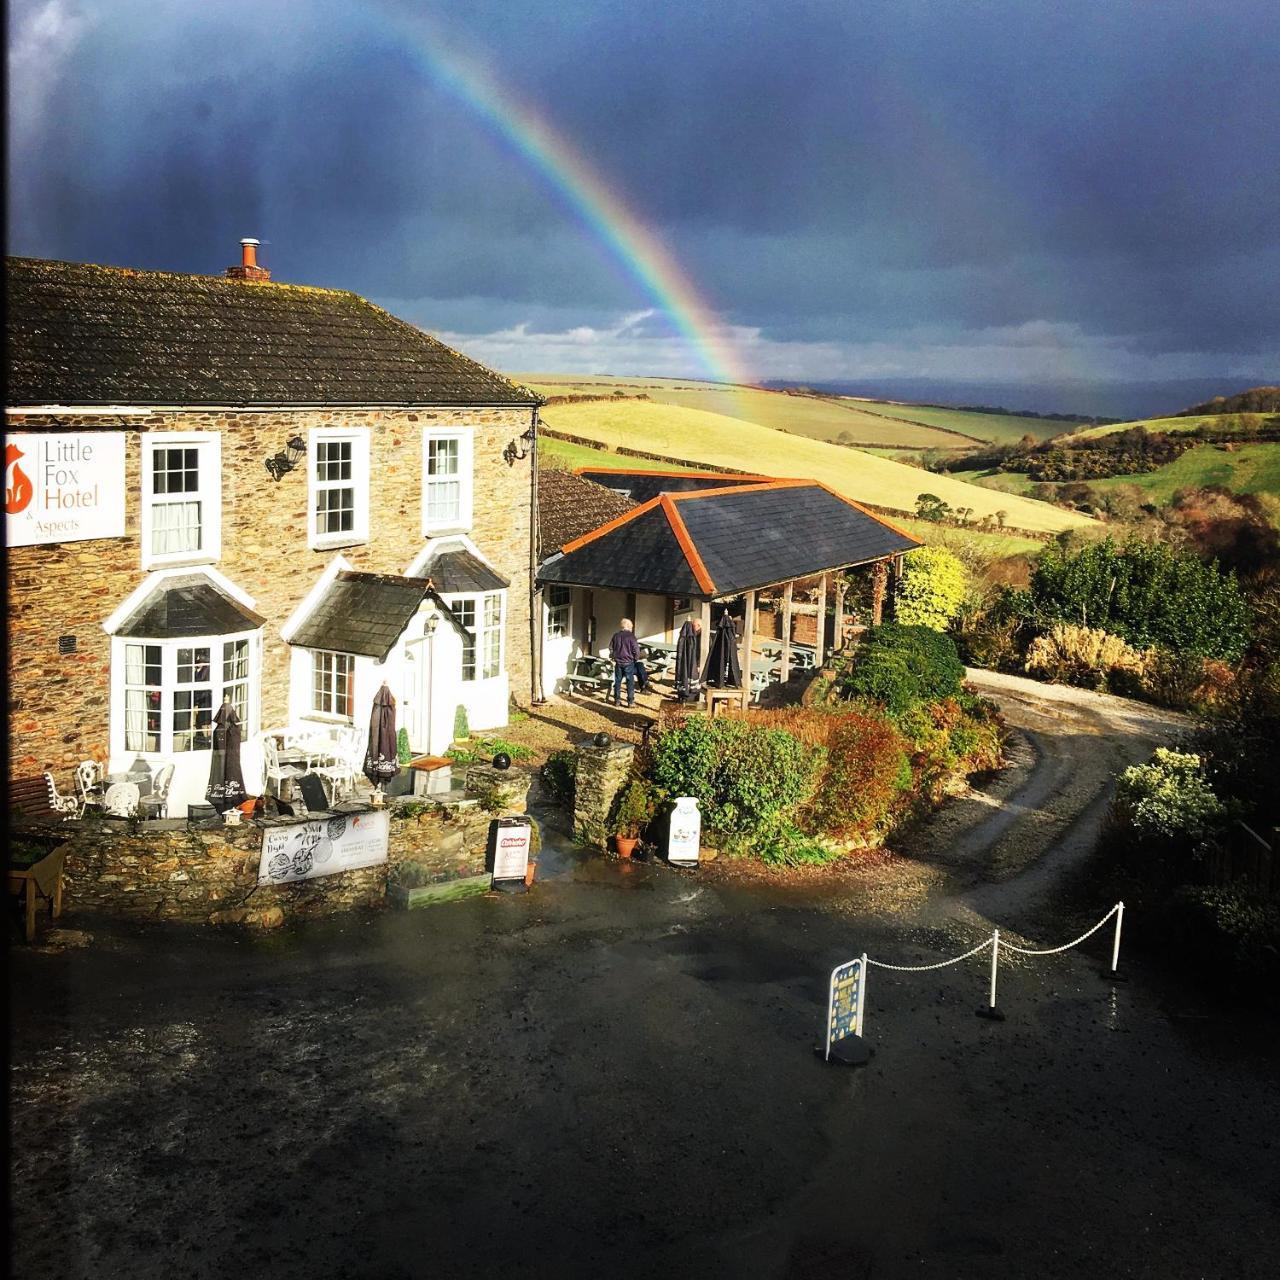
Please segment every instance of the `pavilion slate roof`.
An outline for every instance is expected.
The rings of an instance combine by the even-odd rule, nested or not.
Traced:
[[[540,467],[538,477],[538,509],[540,546],[545,555],[632,509],[637,505],[635,501],[581,475],[569,471]]]
[[[58,405],[535,405],[537,396],[353,293],[322,288],[24,258],[6,258],[7,405]]]
[[[565,546],[562,553],[545,559],[538,574],[541,581],[676,596],[719,597],[886,558],[919,547],[918,539],[815,481],[787,480],[660,495],[626,515]]]
[[[431,598],[444,616],[459,630],[463,630],[454,615],[437,596],[430,580],[343,570],[333,580],[319,601],[288,640],[294,646],[367,656],[383,662],[425,599]]]
[[[191,574],[158,580],[154,587],[133,610],[115,632],[117,636],[160,640],[202,636],[215,636],[255,630],[264,624],[265,619],[236,600],[202,574]]]

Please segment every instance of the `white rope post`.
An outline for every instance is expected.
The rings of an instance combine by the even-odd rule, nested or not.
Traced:
[[[997,1007],[997,981],[1000,940],[999,930],[994,928],[991,943],[991,956],[989,1002],[988,1006],[976,1010],[977,1015],[993,1021],[1004,1021],[1004,1014]]]
[[[1113,981],[1124,981],[1123,976],[1118,973],[1118,966],[1124,910],[1124,904],[1121,900],[1115,907],[1115,924],[1111,964],[1110,968],[1103,976]]]
[[[858,1000],[856,1017],[855,1034],[860,1038],[863,1034],[863,1022],[867,979],[869,970],[867,953],[862,953],[860,959],[861,965]]]

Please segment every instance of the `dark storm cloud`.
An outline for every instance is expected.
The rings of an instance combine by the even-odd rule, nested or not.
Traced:
[[[1269,0],[1236,0],[1225,8],[1199,3],[970,2],[622,4],[620,0],[476,0],[434,9],[452,39],[487,62],[497,79],[540,107],[661,235],[725,318],[778,342],[867,342],[926,330],[937,337],[1046,322],[1153,356],[1185,351],[1274,360],[1280,343],[1276,272],[1280,264],[1280,98],[1270,86],[1280,42],[1280,10]],[[26,0],[11,11],[11,251],[210,272],[228,264],[243,233],[271,241],[264,255],[279,278],[353,288],[378,298],[431,299],[478,331],[579,312],[586,326],[650,302],[524,160],[433,79],[405,37],[422,5],[227,0],[215,6]]]

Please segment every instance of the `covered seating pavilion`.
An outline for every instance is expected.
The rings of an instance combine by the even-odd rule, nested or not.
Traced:
[[[662,597],[669,601],[685,601],[701,617],[704,635],[710,638],[712,603],[744,600],[742,654],[747,668],[755,645],[756,607],[761,595],[776,594],[781,601],[781,671],[784,681],[790,669],[796,589],[811,584],[817,589],[816,666],[825,658],[825,622],[831,577],[836,574],[834,643],[839,646],[844,630],[845,569],[868,566],[877,568],[872,620],[878,622],[888,572],[899,568],[902,555],[922,544],[910,533],[815,480],[682,473],[669,479],[679,488],[654,490],[655,473],[590,470],[590,479],[623,494],[652,494],[633,508],[570,541],[543,559],[538,577],[541,584]],[[742,702],[747,705],[751,697],[751,682],[744,672]]]

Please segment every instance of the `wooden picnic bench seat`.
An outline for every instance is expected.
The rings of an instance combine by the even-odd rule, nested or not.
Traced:
[[[571,693],[608,693],[612,686],[611,665],[604,660],[587,657],[580,657],[575,662],[573,671],[564,677],[564,682]]]

